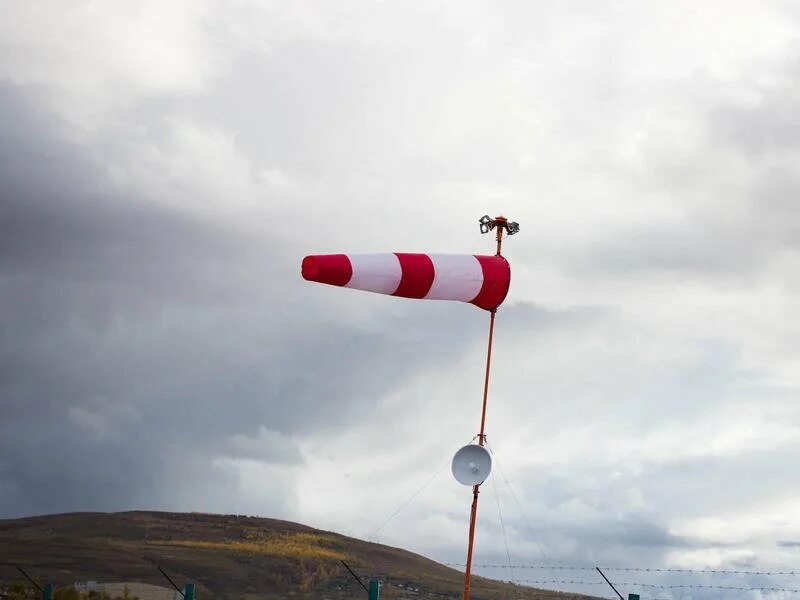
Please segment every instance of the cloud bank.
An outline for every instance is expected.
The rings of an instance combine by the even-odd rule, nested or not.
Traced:
[[[521,564],[605,564],[691,568],[778,568],[795,564],[800,536],[796,466],[800,455],[798,265],[800,222],[797,169],[800,49],[796,14],[783,2],[560,4],[462,2],[425,5],[347,2],[324,6],[239,1],[226,9],[200,2],[84,2],[67,10],[56,1],[17,5],[0,30],[0,517],[60,511],[153,508],[261,514],[367,536],[476,433],[487,318],[474,307],[376,297],[306,284],[297,274],[303,254],[344,251],[490,252],[491,243],[477,235],[476,218],[501,211],[522,223],[522,233],[505,244],[513,269],[512,291],[499,316],[488,433],[499,470],[495,478],[513,562]],[[409,506],[378,531],[377,539],[451,562],[462,562],[469,494],[445,470]],[[506,554],[491,485],[480,506],[477,563],[504,563]],[[791,580],[752,577],[752,586],[791,587]],[[484,574],[521,580],[530,574],[483,567]],[[650,576],[649,582],[685,582],[685,578]],[[780,598],[780,593],[754,592],[743,597]],[[562,585],[562,589],[598,592],[596,587]]]

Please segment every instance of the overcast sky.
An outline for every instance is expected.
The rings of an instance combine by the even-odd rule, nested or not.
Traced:
[[[617,2],[292,2],[239,1],[39,2],[7,3],[0,31],[0,518],[75,510],[159,509],[253,514],[293,520],[366,538],[433,474],[439,475],[375,537],[447,562],[463,563],[470,493],[441,468],[478,427],[487,314],[471,305],[398,299],[309,284],[298,273],[305,253],[399,251],[492,253],[492,241],[477,232],[480,215],[505,213],[523,228],[504,248],[513,272],[510,295],[498,314],[488,430],[512,563],[697,568],[797,568],[800,551],[800,17],[793,1]],[[507,561],[491,481],[481,497],[476,563]],[[800,588],[798,577],[669,577],[616,573],[617,580]],[[647,589],[643,598],[788,598],[796,595],[766,592],[676,593]],[[597,579],[588,572],[515,570],[514,579]],[[551,585],[606,594],[602,586]],[[510,579],[508,569],[478,571]]]

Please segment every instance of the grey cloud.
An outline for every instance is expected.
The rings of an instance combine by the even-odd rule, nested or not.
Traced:
[[[778,48],[792,17],[770,29],[770,8],[701,6],[688,12],[671,4],[606,8],[588,1],[547,7],[509,1],[502,5],[446,3],[419,9],[389,5],[271,10],[244,15],[233,8],[208,28],[201,18],[179,19],[181,35],[158,38],[176,59],[162,70],[116,73],[118,58],[138,66],[143,42],[127,22],[112,59],[73,67],[99,71],[72,81],[69,56],[39,45],[47,27],[20,40],[8,76],[37,86],[0,85],[0,516],[78,509],[168,508],[260,513],[348,530],[391,511],[401,482],[414,487],[431,460],[423,449],[447,439],[467,420],[435,409],[425,424],[413,411],[436,405],[424,395],[433,388],[456,407],[463,394],[485,347],[486,317],[473,307],[379,298],[308,284],[297,276],[302,254],[339,251],[482,251],[473,219],[494,207],[523,222],[523,232],[506,245],[515,269],[511,295],[498,316],[490,439],[520,454],[500,457],[554,561],[660,565],[680,560],[735,563],[787,561],[791,547],[770,540],[765,518],[742,544],[672,533],[679,519],[715,517],[737,526],[738,514],[790,491],[797,447],[725,419],[731,413],[762,422],[784,436],[797,411],[793,357],[798,232],[794,61]],[[449,490],[394,528],[404,545],[462,561],[463,504],[449,504]],[[299,489],[322,472],[350,474],[341,509],[300,508]],[[423,515],[459,524],[430,547],[416,546],[415,525]],[[506,495],[503,508],[512,540],[522,541],[519,561],[535,561],[535,546]],[[504,559],[490,495],[481,506],[480,528],[498,544],[478,544],[483,556]],[[720,299],[728,320],[717,323],[713,305],[692,313],[696,289]],[[200,39],[208,70],[177,73]],[[391,428],[426,436],[409,456]],[[525,471],[518,468],[536,452],[553,458]],[[733,435],[715,455],[716,428]],[[766,55],[760,64],[741,57],[749,50]],[[751,17],[764,29],[746,36]],[[68,51],[72,40],[57,39],[53,47]],[[288,215],[300,222],[290,229],[281,219]],[[247,493],[254,480],[269,489]],[[34,13],[23,24],[38,30]]]
[[[227,447],[226,454],[230,456],[256,460],[266,460],[270,462],[289,464],[298,464],[302,462],[302,457],[298,448],[289,439],[261,425],[255,435],[250,436],[242,434],[236,434],[231,437],[226,445]]]
[[[48,133],[50,124],[8,84],[0,96],[5,118],[0,153],[8,159],[0,163],[2,231],[0,249],[3,322],[2,341],[2,430],[17,433],[4,441],[0,514],[9,515],[57,509],[146,505],[149,498],[166,505],[171,501],[162,464],[184,454],[198,464],[210,464],[213,449],[242,456],[242,441],[257,439],[262,427],[286,434],[336,427],[365,412],[386,391],[401,384],[414,365],[454,360],[458,354],[440,355],[437,344],[480,339],[484,329],[462,327],[463,313],[432,306],[426,317],[408,320],[401,311],[387,318],[385,327],[373,331],[335,324],[335,314],[323,325],[324,293],[300,280],[297,243],[284,244],[282,239],[260,239],[132,197],[118,190],[81,150]],[[45,461],[53,447],[38,436],[21,435],[32,419],[48,421],[47,436],[62,445],[57,461]],[[297,452],[267,445],[259,448],[259,459],[277,463],[297,462]],[[231,484],[230,476],[209,466],[211,476]],[[89,488],[101,485],[104,493],[93,496]],[[289,304],[296,313],[280,321]],[[48,488],[62,490],[58,498],[47,495]]]
[[[694,212],[680,224],[663,223],[624,229],[596,242],[591,250],[576,252],[569,261],[572,268],[583,276],[636,276],[648,279],[663,277],[683,277],[706,283],[725,281],[738,285],[750,285],[762,275],[764,268],[786,251],[797,252],[800,235],[800,213],[796,206],[786,202],[786,198],[795,197],[800,190],[800,180],[782,169],[771,169],[761,175],[753,190],[746,190],[750,199],[741,210],[734,209],[726,214],[726,209]],[[745,190],[737,190],[732,195],[741,196]],[[717,204],[724,204],[722,197]]]
[[[797,148],[800,138],[800,128],[794,116],[800,103],[798,98],[799,84],[792,76],[784,77],[784,73],[794,73],[797,69],[797,59],[789,59],[778,74],[779,81],[761,85],[751,84],[747,90],[757,100],[744,103],[724,102],[714,107],[709,113],[711,135],[718,141],[728,146],[733,146],[745,153],[753,160],[764,159],[769,152],[793,150]],[[751,68],[758,70],[758,66],[754,64]]]
[[[688,153],[680,146],[683,140],[672,140],[656,127],[653,131],[644,130],[640,166],[622,172],[633,184],[635,192],[644,199],[662,193],[666,202],[682,208],[674,218],[618,225],[591,241],[591,245],[568,249],[566,266],[582,276],[594,277],[687,278],[700,282],[750,285],[764,274],[765,269],[787,252],[796,253],[800,248],[800,209],[794,200],[800,192],[800,182],[787,158],[796,148],[798,141],[796,122],[798,81],[792,75],[795,62],[789,62],[776,74],[777,84],[763,86],[749,80],[742,84],[746,92],[755,98],[747,108],[728,97],[729,90],[707,74],[694,76],[697,88],[681,99],[693,106],[701,132],[696,143]],[[714,161],[703,161],[704,156],[714,157]]]

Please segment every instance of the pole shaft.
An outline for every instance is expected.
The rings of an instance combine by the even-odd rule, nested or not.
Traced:
[[[504,228],[502,224],[498,223],[496,227],[496,243],[497,241],[496,256],[501,256],[502,234]],[[505,219],[503,219],[502,223],[505,224]],[[499,222],[499,218],[495,220]]]
[[[465,580],[464,585],[463,600],[469,600],[472,556],[473,551],[475,527],[476,523],[479,488],[479,484],[478,485],[473,486],[473,499],[471,507],[469,531],[469,537],[466,564],[465,573]]]
[[[479,438],[479,445],[484,447],[485,441],[485,422],[487,409],[491,359],[493,340],[493,334],[496,312],[494,309],[490,314],[490,321],[488,342],[487,355],[485,374],[482,409]]]
[[[495,310],[490,313],[490,320],[485,373],[482,408],[480,428],[480,432],[478,437],[480,447],[485,445],[485,425],[487,409],[492,349],[493,341],[493,334],[496,312]],[[471,507],[467,555],[466,561],[463,600],[469,600],[471,568],[477,512],[479,485],[473,486],[473,498]],[[498,239],[498,249],[500,243]]]

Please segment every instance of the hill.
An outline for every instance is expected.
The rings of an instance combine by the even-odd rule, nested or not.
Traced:
[[[460,598],[463,573],[408,551],[364,541],[286,521],[245,516],[134,511],[121,513],[72,513],[0,521],[0,564],[20,564],[40,581],[63,585],[79,580],[95,580],[103,582],[133,581],[163,586],[167,583],[155,567],[160,564],[180,584],[195,581],[200,599],[263,600],[292,597],[302,600],[313,598],[363,598],[365,594],[340,563],[344,559],[362,578],[377,577],[382,580],[381,598],[389,600],[402,598],[427,599]],[[540,590],[473,577],[472,596],[475,600],[510,598],[530,600],[571,600],[591,597]],[[20,579],[17,573],[7,566],[0,569],[0,584]]]

